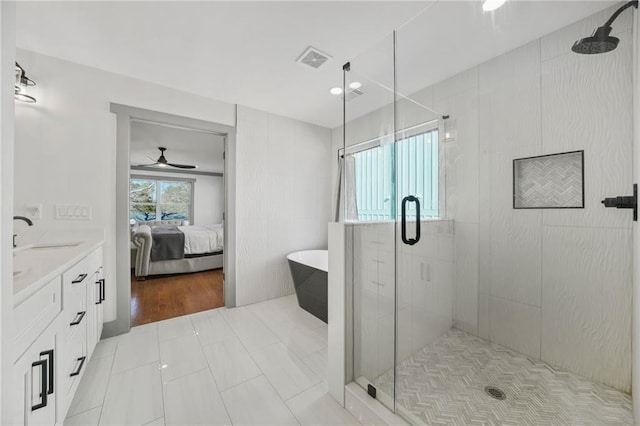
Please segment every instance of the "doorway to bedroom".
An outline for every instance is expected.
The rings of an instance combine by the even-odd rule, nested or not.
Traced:
[[[136,326],[224,306],[223,256],[225,243],[224,232],[225,198],[225,135],[204,129],[140,119],[132,119],[130,123],[129,174],[129,220],[131,239],[131,295],[130,302],[131,326]]]

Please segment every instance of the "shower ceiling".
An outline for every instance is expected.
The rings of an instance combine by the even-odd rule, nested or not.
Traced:
[[[616,3],[608,1],[510,1],[493,13],[483,13],[480,1],[442,1],[420,2],[245,2],[17,2],[17,47],[231,103],[237,103],[328,127],[335,127],[341,123],[340,100],[328,92],[329,88],[341,84],[341,66],[382,39],[428,5],[426,25],[409,26],[399,34],[402,92],[410,93],[592,14]],[[295,63],[297,56],[309,44],[331,55],[332,59],[319,70],[307,70]],[[364,86],[367,95],[351,103],[353,113],[364,114],[387,102],[387,97],[378,98]],[[411,69],[403,65],[402,57],[415,60]]]

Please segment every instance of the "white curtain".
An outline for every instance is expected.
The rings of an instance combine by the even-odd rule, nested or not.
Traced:
[[[355,220],[358,220],[358,211],[355,190],[356,186],[355,175],[355,158],[353,154],[340,157],[338,168],[337,193],[337,199],[335,217],[335,222]]]

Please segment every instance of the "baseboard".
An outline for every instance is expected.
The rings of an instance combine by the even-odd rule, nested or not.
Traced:
[[[114,321],[107,322],[103,324],[103,330],[100,339],[105,339],[128,333],[130,329],[130,327],[125,330],[125,329],[118,327],[118,320],[112,320]]]

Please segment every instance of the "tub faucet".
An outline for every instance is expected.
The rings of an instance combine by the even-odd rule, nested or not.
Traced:
[[[28,218],[24,216],[15,216],[14,215],[13,220],[21,220],[25,222],[29,226],[33,226],[33,222]],[[16,240],[17,234],[13,234],[13,248],[15,248],[17,247]]]

